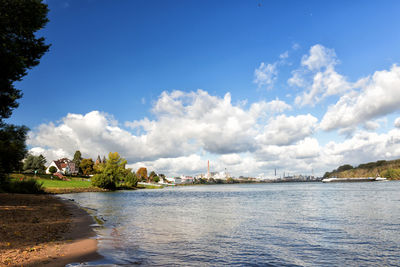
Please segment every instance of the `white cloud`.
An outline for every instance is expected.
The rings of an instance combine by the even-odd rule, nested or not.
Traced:
[[[219,157],[219,161],[226,165],[236,165],[241,163],[242,162],[242,158],[237,154],[226,154]]]
[[[304,91],[302,95],[297,97],[295,102],[299,105],[309,105],[313,106],[317,103],[323,99],[329,96],[341,94],[349,90],[351,86],[345,79],[342,75],[338,74],[332,67],[328,67],[324,72],[318,72],[314,75],[312,84],[308,90]],[[301,85],[301,78],[297,77],[296,78],[296,74],[289,79],[289,83],[294,84]]]
[[[303,87],[306,86],[305,77],[304,79],[302,72],[301,74],[300,70],[294,70],[296,71],[292,71],[292,77],[288,79],[288,84],[291,86]]]
[[[311,47],[308,55],[302,56],[301,65],[304,67],[292,71],[292,76],[288,80],[288,84],[291,86],[295,86],[305,88],[305,89],[301,94],[296,97],[295,101],[296,105],[304,106],[309,105],[313,106],[327,97],[341,94],[350,90],[351,88],[351,84],[347,82],[345,77],[337,73],[334,66],[338,63],[334,50],[325,47],[319,44],[318,44]]]
[[[338,61],[336,58],[335,50],[327,48],[319,44],[316,45],[312,46],[310,49],[309,55],[304,55],[302,58],[301,63],[302,65],[307,67],[309,70],[313,71],[317,71],[321,69],[321,68],[332,67],[338,63]]]
[[[292,49],[294,50],[298,50],[300,47],[301,46],[297,43],[295,43],[292,45]]]
[[[336,104],[329,107],[321,122],[321,128],[325,130],[331,130],[344,127],[354,126],[364,122],[393,112],[399,109],[400,101],[400,67],[393,65],[390,70],[376,71],[371,78],[369,78],[367,83],[364,78],[362,83],[363,87],[358,91],[353,90],[343,95]]]
[[[137,162],[133,164],[129,164],[126,166],[135,170],[141,167],[146,167],[148,171],[154,170],[158,173],[162,173],[168,176],[179,176],[184,174],[188,174],[203,173],[207,170],[207,160],[206,160],[195,154],[191,154],[183,157],[169,158],[161,158],[151,161]]]
[[[181,91],[163,92],[154,106],[153,111],[156,118],[152,120],[145,118],[138,121],[126,122],[125,125],[133,129],[135,133],[122,129],[112,117],[104,113],[93,111],[84,115],[76,114],[69,114],[58,123],[43,124],[30,133],[28,144],[32,147],[40,147],[44,149],[54,151],[60,148],[64,154],[73,155],[75,150],[79,150],[84,154],[95,157],[99,154],[104,155],[111,151],[118,151],[131,162],[164,158],[172,158],[190,155],[200,150],[218,154],[237,153],[255,150],[256,146],[255,137],[259,132],[258,120],[292,108],[288,104],[278,99],[268,102],[262,101],[253,104],[247,109],[242,106],[232,104],[229,92],[222,98],[209,95],[206,91],[198,90],[199,91],[186,93]]]
[[[365,122],[364,123],[364,128],[367,130],[373,131],[378,129],[380,126],[379,122],[375,121],[367,121]]]
[[[309,114],[305,115],[291,116],[280,115],[275,118],[272,118],[265,127],[263,133],[257,136],[257,140],[264,144],[271,145],[289,145],[295,142],[303,139],[308,136],[312,135],[314,130],[317,125],[317,118]]]
[[[259,161],[252,155],[253,151],[259,150],[268,145],[290,145],[295,142],[302,145],[302,140],[312,134],[317,119],[310,115],[287,116],[283,115],[274,116],[291,109],[291,106],[278,99],[269,102],[261,101],[252,104],[247,108],[241,104],[233,105],[229,93],[222,98],[209,95],[206,91],[199,90],[195,92],[188,92],[176,91],[162,93],[153,106],[154,120],[145,119],[125,123],[133,132],[122,128],[118,122],[110,115],[97,111],[93,111],[83,115],[79,114],[69,114],[56,123],[43,124],[30,132],[28,143],[31,147],[31,153],[44,154],[49,161],[62,157],[72,157],[76,150],[80,150],[84,156],[94,158],[98,155],[106,155],[110,152],[116,151],[129,161],[130,166],[135,168],[144,165],[150,169],[176,175],[184,173],[191,174],[204,170],[207,155],[220,154],[213,166],[216,171],[226,168],[231,172],[238,174],[249,175],[254,171],[248,168],[249,164],[257,170],[271,166],[272,162]],[[295,149],[296,153],[289,155],[306,158],[308,154]]]
[[[285,59],[289,57],[289,52],[287,51],[283,52],[285,53],[280,54],[279,58],[281,59]]]
[[[253,116],[257,117],[276,114],[282,113],[288,110],[292,110],[291,106],[285,102],[278,99],[267,102],[263,101],[257,102],[252,104],[249,111]]]
[[[265,64],[263,61],[258,68],[254,70],[254,77],[255,77],[253,82],[257,84],[259,88],[265,86],[269,89],[270,88],[271,88],[275,81],[276,81],[278,72],[277,73],[276,63],[272,64]]]
[[[400,117],[399,117],[397,118],[396,118],[394,122],[394,126],[397,128],[400,128]]]
[[[348,163],[354,165],[382,159],[388,160],[400,157],[400,130],[394,129],[387,133],[379,134],[374,132],[360,131],[354,134],[352,138],[348,139],[341,143],[333,141],[330,142],[324,147],[323,152],[324,156],[321,160],[321,162],[331,162],[336,163],[336,167],[343,164]]]

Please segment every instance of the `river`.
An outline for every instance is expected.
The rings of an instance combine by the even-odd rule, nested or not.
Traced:
[[[106,259],[89,265],[116,266],[132,265],[155,266],[223,266],[347,266],[400,266],[400,182],[384,182],[344,183],[294,183],[210,185],[177,187],[153,190],[120,191],[108,193],[100,193],[96,192],[61,195],[61,197],[73,199],[82,206],[90,209],[94,215],[104,220],[104,226],[96,228],[99,239],[99,251]]]

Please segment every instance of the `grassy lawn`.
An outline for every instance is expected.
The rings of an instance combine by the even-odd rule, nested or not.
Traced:
[[[87,178],[83,177],[66,177],[71,181],[66,181],[60,180],[56,178],[51,179],[51,175],[42,174],[34,176],[35,175],[29,174],[11,174],[10,176],[11,178],[16,180],[33,178],[37,180],[42,183],[44,188],[88,188],[92,187],[90,181],[87,181]]]
[[[75,180],[67,181],[57,180],[41,179],[37,179],[38,181],[43,183],[43,187],[48,188],[87,188],[92,187],[90,181],[83,181]]]

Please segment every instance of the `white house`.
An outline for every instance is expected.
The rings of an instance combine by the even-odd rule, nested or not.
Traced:
[[[47,174],[50,174],[49,168],[52,166],[54,166],[57,170],[57,172],[64,174],[71,174],[75,175],[78,173],[79,169],[80,168],[76,166],[75,163],[70,160],[66,158],[64,158],[57,160],[53,160],[47,168],[46,171]]]

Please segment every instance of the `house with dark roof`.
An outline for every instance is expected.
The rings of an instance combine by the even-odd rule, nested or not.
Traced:
[[[58,160],[53,160],[49,166],[47,167],[46,172],[47,173],[49,174],[49,168],[52,166],[56,167],[57,171],[58,172],[62,174],[69,174],[74,175],[78,174],[79,168],[75,163],[67,158],[63,158]]]

